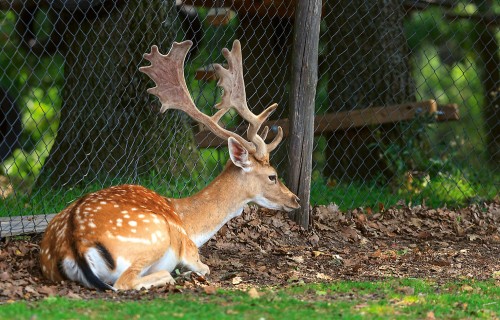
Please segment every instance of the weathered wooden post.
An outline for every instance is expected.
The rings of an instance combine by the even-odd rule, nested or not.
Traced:
[[[288,185],[293,192],[298,195],[301,200],[301,209],[291,212],[290,217],[302,226],[307,229],[309,225],[310,197],[314,127],[315,99],[317,80],[318,49],[322,0],[302,0],[296,2],[291,72],[290,111],[289,164]]]

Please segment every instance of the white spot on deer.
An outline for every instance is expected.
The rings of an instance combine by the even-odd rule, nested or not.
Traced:
[[[108,203],[105,201],[100,201],[100,204],[105,205]]]
[[[130,209],[133,211],[137,211],[139,209],[135,208]]]
[[[133,233],[136,233],[138,231],[135,229],[131,229],[129,230]]]
[[[134,227],[137,226],[137,222],[132,220],[128,222],[129,225]]]
[[[138,217],[142,219],[143,218],[146,216],[143,214],[139,214]]]
[[[89,222],[88,225],[90,228],[96,228],[97,227],[93,222]]]
[[[158,230],[157,232],[156,230],[156,233],[158,237],[160,240],[164,240],[165,238],[162,232]]]
[[[80,225],[80,230],[85,230],[85,226],[84,225]]]
[[[155,217],[153,220],[153,221],[155,224],[159,224],[160,222],[160,220],[159,219]]]
[[[138,243],[150,245],[151,243],[151,242],[143,238],[125,237],[119,235],[115,237],[119,240],[119,241],[133,243]]]
[[[146,223],[150,223],[150,220],[148,219],[144,219],[143,222]]]
[[[119,227],[123,226],[122,225],[123,220],[119,218],[119,219],[116,220],[116,225]]]
[[[112,205],[116,208],[119,208],[119,205],[117,204]]]
[[[129,212],[126,210],[121,211],[122,214],[126,214]]]
[[[130,215],[126,214],[128,215],[124,215],[124,219],[125,217],[126,219],[130,218]]]
[[[57,238],[63,238],[65,233],[65,228],[62,228],[58,230],[57,234]]]
[[[153,241],[151,241],[153,244],[157,242],[158,242],[158,241],[157,237],[155,233],[153,233],[151,237],[151,240]]]

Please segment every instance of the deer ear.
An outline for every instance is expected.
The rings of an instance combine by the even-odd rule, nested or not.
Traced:
[[[233,163],[247,172],[251,170],[251,163],[249,159],[249,155],[248,150],[239,143],[235,138],[229,137],[228,140],[228,146],[230,157]]]

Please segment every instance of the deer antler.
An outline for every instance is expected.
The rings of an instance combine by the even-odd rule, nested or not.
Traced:
[[[266,145],[264,141],[267,131],[263,139],[257,134],[262,124],[276,109],[278,105],[274,103],[258,115],[253,114],[249,109],[247,104],[243,74],[241,46],[240,41],[234,40],[231,52],[226,47],[221,51],[228,62],[228,70],[218,64],[214,64],[215,70],[219,77],[218,85],[224,89],[221,102],[214,107],[222,110],[234,107],[243,119],[249,122],[247,137],[256,147],[256,152],[254,156],[259,159],[265,158],[279,143],[283,137],[283,133],[280,126],[277,135],[271,144]]]
[[[144,54],[144,58],[151,62],[150,66],[140,67],[140,71],[146,74],[155,82],[156,86],[147,90],[147,92],[156,95],[162,104],[160,112],[164,112],[168,109],[176,109],[184,111],[195,120],[205,125],[215,134],[224,139],[232,137],[239,141],[244,147],[258,159],[268,161],[269,153],[276,148],[283,136],[282,128],[278,127],[278,133],[272,142],[266,145],[264,141],[268,129],[264,129],[263,138],[257,134],[262,124],[277,107],[277,103],[272,105],[258,115],[253,114],[248,108],[246,98],[243,76],[241,46],[239,41],[235,40],[231,51],[224,48],[222,52],[228,62],[228,70],[219,65],[215,65],[215,70],[219,77],[218,85],[224,90],[221,102],[214,107],[220,110],[212,116],[206,115],[195,106],[185,83],[183,64],[187,53],[192,44],[191,40],[180,43],[175,42],[167,55],[162,55],[158,50],[157,46],[152,46],[151,53]],[[220,120],[232,107],[250,124],[247,133],[248,141],[237,134],[227,130],[219,125]]]

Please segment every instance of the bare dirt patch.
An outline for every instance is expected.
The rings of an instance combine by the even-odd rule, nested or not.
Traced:
[[[175,292],[190,291],[214,293],[216,288],[239,289],[267,286],[282,286],[296,283],[325,282],[342,279],[355,280],[377,280],[387,278],[423,278],[443,282],[470,278],[478,280],[496,279],[500,286],[500,201],[457,209],[431,209],[423,207],[398,206],[388,209],[380,208],[376,214],[369,208],[340,212],[335,205],[314,207],[311,231],[305,231],[287,218],[283,213],[263,209],[247,208],[242,216],[228,223],[200,250],[205,262],[211,267],[211,275],[205,279],[194,275],[178,278],[178,285],[144,290],[121,292],[103,292],[87,289],[75,283],[54,284],[42,278],[38,263],[40,235],[27,236],[21,239],[2,239],[0,246],[0,303],[19,300],[35,300],[55,295],[86,299],[99,298],[114,300],[135,300],[162,297]]]

